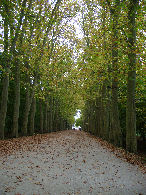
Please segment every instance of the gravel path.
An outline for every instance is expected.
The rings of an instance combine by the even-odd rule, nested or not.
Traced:
[[[32,195],[96,195],[146,195],[146,176],[139,170],[137,166],[132,165],[117,157],[106,149],[102,147],[98,141],[84,132],[74,131],[61,131],[63,132],[52,133],[45,139],[32,146],[25,144],[25,149],[16,151],[15,154],[11,154],[6,156],[0,156],[0,195],[8,194],[11,195],[17,194]]]

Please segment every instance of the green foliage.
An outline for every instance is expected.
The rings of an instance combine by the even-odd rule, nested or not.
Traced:
[[[76,118],[75,125],[76,127],[81,126],[82,126],[82,118],[78,118],[77,120]]]
[[[48,113],[52,111],[53,128],[61,126],[61,121],[69,126],[74,123],[74,115],[77,109],[82,109],[83,114],[81,118],[76,121],[76,126],[81,126],[89,130],[95,129],[96,134],[98,131],[97,117],[101,123],[101,115],[105,115],[104,111],[111,107],[107,104],[111,102],[112,80],[116,73],[118,80],[118,102],[120,114],[120,119],[123,136],[125,136],[125,121],[127,85],[128,61],[128,46],[127,42],[128,26],[127,12],[129,0],[120,3],[118,9],[121,9],[117,26],[118,36],[116,41],[118,45],[118,61],[116,65],[118,71],[114,72],[112,65],[112,45],[113,39],[111,9],[115,5],[115,1],[99,1],[95,0],[91,1],[57,1],[58,3],[54,8],[52,1],[43,0],[31,1],[27,1],[26,5],[22,5],[22,1],[12,1],[7,1],[10,14],[8,18],[8,53],[10,74],[9,96],[7,117],[5,129],[11,131],[14,101],[14,82],[16,74],[16,62],[19,62],[20,74],[20,87],[21,85],[20,95],[19,132],[21,133],[21,125],[23,121],[23,117],[27,88],[32,95],[33,90],[37,101],[35,123],[36,128],[39,132],[40,106],[40,100],[43,100],[43,113],[45,118],[45,109],[48,105]],[[136,95],[137,117],[137,133],[143,136],[144,122],[143,124],[144,114],[144,103],[145,101],[144,92],[144,31],[143,27],[144,19],[143,15],[144,7],[143,2],[140,1],[136,20],[137,24],[137,43],[136,47],[137,61],[136,67],[137,75]],[[2,89],[2,78],[7,70],[4,65],[8,62],[5,57],[3,64],[1,59],[0,61],[0,89]],[[7,17],[5,1],[2,1],[2,19],[1,26],[4,31],[4,21]],[[79,23],[78,29],[81,29],[82,37],[76,33],[76,28],[75,23]],[[4,46],[5,39],[3,35],[0,36],[0,45]],[[2,49],[1,50],[0,58],[5,55]],[[57,6],[60,6],[58,10]]]

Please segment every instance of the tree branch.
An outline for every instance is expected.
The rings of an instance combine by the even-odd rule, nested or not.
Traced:
[[[23,0],[22,5],[21,14],[20,12],[20,17],[16,31],[14,39],[12,40],[12,44],[10,50],[12,52],[12,54],[15,48],[17,39],[18,39],[18,35],[20,30],[20,28],[22,24],[22,20],[24,16],[24,13],[26,12],[24,12],[26,5],[27,0]],[[30,2],[31,4],[31,1]]]

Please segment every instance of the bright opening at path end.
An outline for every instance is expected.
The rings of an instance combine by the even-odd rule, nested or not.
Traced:
[[[76,120],[81,117],[81,110],[77,110],[75,117],[74,115],[75,121],[76,124]],[[72,128],[74,128],[80,130],[78,129],[82,127],[78,126],[75,126],[75,123]]]

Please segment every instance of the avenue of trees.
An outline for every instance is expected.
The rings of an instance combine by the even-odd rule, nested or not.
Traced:
[[[76,42],[75,33],[70,26],[69,22],[76,13],[78,9],[78,5],[74,2],[57,0],[56,2],[50,3],[46,0],[37,1],[27,0],[19,1],[3,0],[1,3],[1,24],[3,32],[1,35],[1,45],[3,46],[0,57],[0,104],[0,138],[3,139],[6,137],[18,137],[18,135],[32,135],[36,130],[41,133],[55,131],[70,128],[74,122],[74,118],[73,116],[76,110],[76,105],[79,99],[75,95],[77,87],[75,82],[76,76],[74,68],[73,47],[72,38],[74,42]]]
[[[144,85],[144,14],[143,9],[144,1],[132,0],[125,1],[115,0],[111,1],[107,0],[104,1],[95,1],[97,2],[90,1],[86,2],[86,12],[83,12],[82,21],[83,19],[82,27],[84,32],[84,36],[82,58],[79,59],[79,69],[82,70],[82,75],[85,75],[84,79],[83,92],[82,92],[85,105],[82,114],[82,119],[79,119],[81,125],[83,129],[92,133],[120,147],[125,147],[129,152],[137,152],[137,135],[140,135],[145,140],[145,131],[144,114],[145,112]],[[99,11],[96,10],[98,6]]]
[[[145,103],[144,94],[144,1],[136,0],[82,0],[78,1],[70,0],[58,0],[54,1],[42,0],[2,0],[0,4],[0,12],[1,16],[0,21],[1,26],[0,33],[0,131],[0,139],[25,135],[32,135],[35,133],[44,133],[67,129],[71,129],[74,119],[74,115],[77,109],[81,109],[82,115],[78,122],[82,126],[83,130],[88,131],[120,147],[125,147],[129,152],[137,152],[137,135],[145,139],[144,122],[144,107]]]

